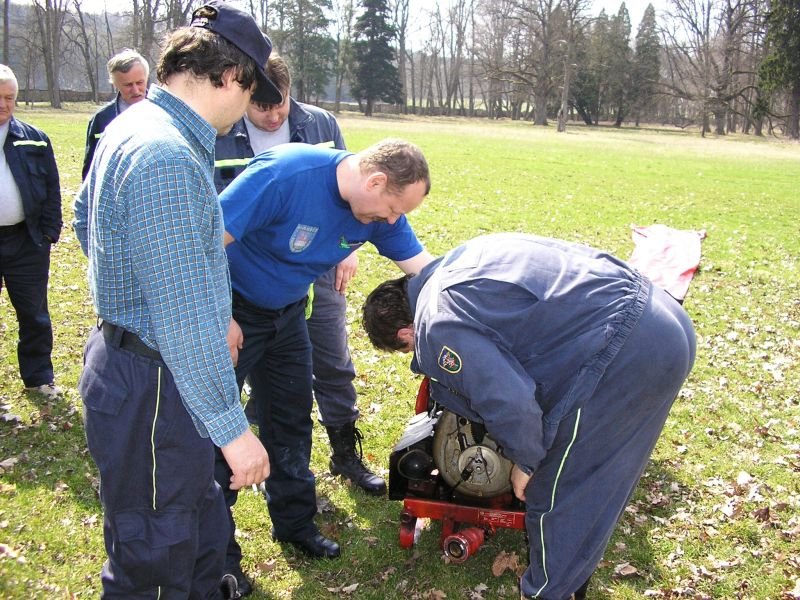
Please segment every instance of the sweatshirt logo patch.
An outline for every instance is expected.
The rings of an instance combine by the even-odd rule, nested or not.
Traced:
[[[438,366],[447,372],[453,374],[459,373],[463,365],[460,356],[454,351],[445,345],[441,351],[438,358]]]
[[[292,253],[298,253],[307,249],[313,240],[319,228],[300,224],[295,229],[290,239],[290,249]]]

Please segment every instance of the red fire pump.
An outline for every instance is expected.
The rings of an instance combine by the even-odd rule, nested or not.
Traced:
[[[498,446],[480,423],[472,422],[437,405],[431,398],[429,379],[425,378],[420,387],[416,401],[416,414],[409,422],[403,435],[390,456],[389,499],[404,501],[400,519],[400,546],[411,549],[419,533],[418,519],[425,518],[441,520],[441,542],[444,553],[455,563],[463,562],[480,548],[486,536],[500,528],[525,529],[524,504],[513,495],[510,482],[512,462],[503,456]]]

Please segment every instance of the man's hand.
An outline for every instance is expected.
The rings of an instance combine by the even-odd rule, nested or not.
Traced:
[[[234,368],[238,362],[238,352],[243,346],[243,334],[237,322],[232,318],[231,318],[227,335],[227,343],[233,364]]]
[[[230,488],[234,490],[253,485],[257,485],[264,481],[269,475],[270,471],[269,461],[267,453],[260,441],[248,428],[242,435],[221,449],[226,460],[233,473],[230,482]]]
[[[518,499],[524,502],[526,501],[525,494],[525,490],[532,476],[526,474],[515,464],[512,469],[510,477],[511,482],[514,494]]]
[[[353,252],[336,266],[334,289],[341,294],[344,294],[349,281],[354,277],[358,269],[359,261],[357,254]]]

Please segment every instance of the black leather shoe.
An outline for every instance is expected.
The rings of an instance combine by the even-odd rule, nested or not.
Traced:
[[[231,574],[226,574],[223,575],[220,585],[220,589],[223,600],[237,600],[241,597],[239,593],[236,578]]]
[[[240,565],[226,565],[225,570],[225,575],[231,575],[235,578],[237,585],[238,596],[232,596],[235,598],[241,598],[252,594],[253,590],[253,586],[241,569]]]
[[[303,553],[313,558],[337,558],[340,554],[340,546],[334,541],[324,537],[320,532],[315,535],[302,540],[292,540],[288,542]]]

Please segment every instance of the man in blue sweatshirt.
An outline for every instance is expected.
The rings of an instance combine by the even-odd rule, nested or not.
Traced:
[[[354,154],[348,151],[301,144],[282,144],[257,155],[220,196],[233,294],[233,317],[241,329],[240,335],[229,337],[229,347],[234,354],[238,351],[237,378],[240,386],[248,376],[251,384],[250,402],[255,403],[260,437],[270,455],[270,475],[265,484],[275,540],[287,542],[314,558],[331,558],[340,555],[339,544],[321,534],[313,519],[317,511],[314,474],[309,470],[312,435],[312,349],[305,317],[309,285],[368,242],[406,273],[416,273],[432,259],[417,238],[405,215],[420,206],[430,189],[429,167],[420,149],[406,141],[388,139]],[[217,480],[226,480],[227,475],[217,471]]]
[[[332,473],[344,477],[371,495],[383,495],[387,489],[384,480],[369,469],[364,462],[362,453],[355,451],[363,437],[356,425],[360,413],[356,405],[355,370],[349,351],[346,324],[346,286],[357,270],[358,258],[355,251],[337,265],[329,269],[314,281],[310,312],[306,322],[312,345],[313,390],[322,423],[326,428],[332,447],[330,467]],[[300,143],[345,150],[345,141],[335,117],[321,108],[296,101],[290,94],[291,78],[287,62],[273,51],[266,66],[267,75],[284,96],[281,104],[250,103],[244,116],[226,135],[217,137],[214,175],[217,191],[221,193],[242,172],[255,156],[277,145],[288,143]],[[234,574],[239,582],[239,591],[244,596],[251,592],[252,586],[241,569],[242,551],[235,537],[231,535],[227,555],[227,572]],[[235,503],[235,495],[227,489],[227,468],[218,453],[218,481],[222,486],[229,504]],[[248,402],[247,415],[253,423],[257,421],[255,402]]]

